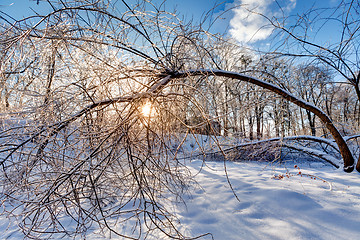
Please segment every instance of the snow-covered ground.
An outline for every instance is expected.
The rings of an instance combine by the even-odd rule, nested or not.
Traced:
[[[177,213],[180,217],[183,229],[192,236],[200,235],[206,233],[213,233],[203,239],[262,239],[359,239],[360,229],[360,186],[358,173],[347,174],[340,170],[335,170],[333,167],[314,162],[310,164],[305,163],[298,165],[299,169],[293,167],[292,163],[287,164],[290,175],[286,176],[287,170],[282,166],[275,166],[257,162],[235,163],[226,163],[228,176],[239,202],[235,197],[229,186],[224,170],[223,162],[207,162],[205,167],[201,168],[202,161],[191,161],[190,166],[194,172],[201,170],[196,176],[199,186],[195,192],[187,197],[186,206],[179,207]]]
[[[264,162],[226,162],[225,167],[223,161],[203,161],[195,158],[186,163],[193,174],[197,183],[190,187],[191,191],[184,196],[185,204],[179,203],[170,207],[180,221],[179,228],[185,236],[194,237],[210,233],[199,239],[215,239],[219,240],[246,239],[322,239],[326,240],[337,239],[360,239],[360,174],[356,172],[348,174],[326,163],[318,162],[304,158],[292,160],[284,164]],[[1,239],[23,239],[24,237],[17,226],[16,222],[11,221],[4,216],[0,216],[0,225]],[[199,152],[194,139],[184,142],[184,149],[192,155],[197,156]],[[104,239],[107,234],[100,236],[94,228],[87,236],[81,236],[90,239]],[[132,229],[132,223],[118,227],[125,230],[124,234]],[[197,141],[207,147],[211,140],[204,138]],[[167,239],[155,235],[152,239]],[[113,235],[113,239],[122,239]]]
[[[188,236],[194,236],[211,233],[201,239],[289,239],[359,239],[360,229],[360,194],[359,173],[347,174],[330,166],[315,162],[298,164],[299,169],[295,169],[291,163],[287,164],[288,169],[283,166],[270,165],[266,163],[250,162],[228,162],[226,166],[229,179],[239,200],[237,200],[230,188],[225,174],[223,162],[208,162],[204,163],[200,160],[193,160],[188,165],[193,172],[198,183],[191,194],[184,196],[186,205],[180,204],[175,207],[176,214],[181,222],[181,230]],[[0,230],[3,234],[2,239],[21,239],[22,235],[18,231],[14,223],[9,222],[3,217],[0,223]],[[92,234],[91,239],[100,239]],[[290,174],[286,176],[287,170]],[[302,175],[298,175],[300,170]]]

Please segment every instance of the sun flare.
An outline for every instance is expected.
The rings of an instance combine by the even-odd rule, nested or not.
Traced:
[[[150,117],[152,114],[152,108],[151,103],[148,102],[142,107],[141,112],[144,117]]]

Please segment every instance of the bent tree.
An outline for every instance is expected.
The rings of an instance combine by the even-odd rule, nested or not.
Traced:
[[[84,1],[49,2],[49,12],[43,15],[35,14],[21,20],[16,20],[7,15],[3,16],[4,23],[1,27],[1,102],[0,151],[2,199],[5,211],[10,217],[17,219],[25,235],[30,238],[43,238],[84,236],[97,230],[108,236],[114,234],[124,238],[137,239],[146,237],[154,230],[167,237],[178,239],[187,238],[178,229],[177,220],[167,207],[174,201],[179,201],[192,180],[190,173],[180,158],[182,143],[199,127],[221,118],[214,105],[224,106],[229,100],[225,97],[222,103],[216,102],[214,96],[209,96],[211,83],[225,79],[252,84],[271,92],[313,113],[320,118],[335,140],[344,161],[344,170],[349,173],[354,169],[354,159],[348,146],[330,118],[320,109],[293,95],[285,89],[265,81],[239,73],[230,68],[225,71],[217,57],[217,44],[226,41],[205,31],[199,26],[181,21],[176,14],[166,12],[163,5],[158,6],[145,0],[133,5],[123,0],[113,5],[110,1]],[[239,62],[248,65],[245,56],[239,56]],[[230,85],[218,84],[221,88],[228,89]]]
[[[342,1],[331,7],[326,8],[322,7],[313,7],[306,11],[299,16],[291,16],[284,19],[271,18],[264,16],[275,30],[275,37],[277,40],[273,47],[272,54],[284,56],[291,56],[298,59],[305,60],[316,61],[333,70],[338,76],[338,80],[344,84],[351,86],[353,92],[357,99],[355,102],[354,118],[357,122],[356,126],[359,127],[360,108],[356,107],[360,104],[360,67],[359,60],[360,20],[360,15],[359,11],[360,3],[358,0],[347,0]],[[339,27],[340,31],[328,31],[335,25]],[[360,172],[360,157],[355,168]],[[320,37],[323,32],[327,37],[326,42]],[[314,35],[310,31],[320,33]]]
[[[315,106],[295,96],[289,92],[273,84],[248,76],[234,72],[224,71],[215,69],[213,70],[200,69],[198,70],[190,70],[186,72],[176,72],[171,74],[173,78],[177,78],[186,77],[187,74],[192,75],[203,75],[201,74],[226,77],[250,83],[261,87],[279,95],[289,101],[297,105],[302,108],[310,111],[320,118],[333,137],[337,144],[344,161],[344,172],[352,172],[354,168],[354,158],[347,144],[342,136],[338,130],[334,125],[331,119],[322,110]]]

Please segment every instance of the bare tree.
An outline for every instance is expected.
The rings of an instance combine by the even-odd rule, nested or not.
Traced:
[[[130,7],[124,0],[121,7],[124,11],[119,14],[109,2],[89,1],[51,3],[53,11],[44,16],[36,15],[20,21],[2,26],[2,61],[1,72],[6,108],[1,110],[4,116],[16,116],[14,120],[4,119],[1,128],[1,163],[4,176],[1,181],[3,191],[1,199],[22,211],[18,216],[9,209],[9,215],[19,219],[24,233],[28,238],[47,238],[64,236],[85,235],[96,222],[99,229],[130,239],[144,238],[154,229],[169,237],[181,239],[186,238],[177,230],[176,219],[168,210],[166,201],[179,201],[190,179],[188,171],[176,157],[180,142],[171,135],[177,122],[182,123],[184,129],[189,128],[178,113],[191,101],[196,111],[205,112],[192,94],[194,88],[188,83],[171,84],[171,78],[163,72],[183,66],[182,62],[202,64],[196,57],[202,55],[184,56],[181,47],[187,47],[200,36],[194,31],[192,36],[186,34],[194,28],[185,25],[175,16],[145,2]],[[18,104],[18,115],[13,114],[19,93],[24,100],[22,104]],[[131,228],[122,233],[119,223],[131,222]],[[150,109],[149,113],[142,109],[148,105]]]
[[[221,70],[208,70],[205,69],[201,70],[195,70],[183,72],[172,73],[174,78],[179,78],[183,77],[188,74],[193,75],[201,75],[206,74],[211,75],[231,78],[250,83],[261,87],[270,91],[299,106],[300,107],[310,111],[319,117],[331,134],[338,145],[340,151],[344,161],[344,171],[349,172],[353,171],[354,167],[354,159],[350,150],[348,146],[340,133],[336,127],[326,113],[319,108],[306,101],[295,96],[289,92],[273,84],[251,77],[234,72],[230,72]]]
[[[342,1],[336,6],[332,8],[317,8],[313,7],[299,16],[291,17],[287,19],[277,19],[264,16],[274,28],[280,31],[275,31],[275,38],[282,39],[275,44],[273,53],[283,55],[303,58],[307,58],[311,60],[316,60],[325,65],[325,67],[331,68],[352,87],[357,97],[357,105],[360,101],[360,96],[359,51],[359,33],[360,19],[359,14],[360,2],[356,0],[350,0],[348,1]],[[316,32],[325,31],[327,28],[331,28],[333,25],[340,26],[340,30],[336,35],[331,37],[333,41],[322,42],[313,34],[308,31]],[[360,172],[360,160],[355,168]]]
[[[183,161],[178,158],[182,145],[186,138],[202,125],[208,126],[212,132],[217,132],[211,121],[221,119],[223,127],[230,128],[230,107],[231,83],[245,83],[270,92],[311,112],[320,118],[337,143],[344,162],[344,171],[351,172],[354,167],[354,159],[346,142],[332,121],[324,111],[278,85],[239,73],[235,63],[227,72],[219,62],[213,45],[220,40],[197,26],[183,23],[177,15],[165,12],[162,5],[157,6],[147,0],[131,5],[124,0],[114,5],[109,1],[84,1],[48,2],[53,10],[45,16],[35,15],[13,23],[8,18],[2,29],[1,81],[5,83],[9,104],[21,93],[24,102],[18,107],[15,122],[7,118],[1,126],[0,162],[4,176],[1,180],[3,202],[15,208],[6,210],[10,216],[17,217],[26,236],[30,238],[43,238],[85,236],[95,223],[102,231],[132,239],[146,238],[153,231],[158,231],[169,238],[180,239],[187,238],[178,229],[177,220],[167,207],[173,201],[179,201],[192,178]],[[207,90],[214,90],[220,84],[225,94],[217,104]],[[132,222],[131,231],[121,232],[118,223]],[[15,113],[6,107],[2,114],[9,116]],[[18,85],[9,85],[12,80],[22,78]],[[215,114],[219,108],[224,116]],[[197,117],[197,121],[189,121],[191,117]],[[13,209],[20,209],[19,214]]]

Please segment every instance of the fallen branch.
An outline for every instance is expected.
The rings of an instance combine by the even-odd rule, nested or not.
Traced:
[[[333,166],[337,168],[341,167],[340,166],[334,162],[337,162],[337,159],[330,155],[322,151],[315,149],[299,146],[297,146],[285,143],[282,143],[282,147],[288,148],[291,149],[305,153],[319,158],[329,163]]]
[[[333,140],[324,138],[305,135],[299,136],[293,136],[289,137],[281,138],[280,137],[239,144],[233,147],[224,149],[222,151],[218,151],[207,153],[201,153],[194,155],[190,156],[190,158],[195,158],[202,157],[214,159],[222,157],[222,152],[228,155],[232,154],[236,154],[231,159],[238,159],[240,154],[238,152],[246,150],[248,155],[249,160],[256,158],[256,156],[261,155],[262,159],[266,158],[266,152],[269,155],[276,155],[274,149],[283,147],[305,153],[310,155],[321,159],[329,163],[334,167],[339,168],[339,165],[335,162],[338,162],[338,159],[323,151],[307,147],[300,146],[286,143],[288,141],[299,141],[304,140],[316,142],[321,144],[325,144],[331,147],[338,152],[339,151],[336,145]],[[261,146],[260,150],[256,147]],[[254,148],[249,150],[249,147],[253,147]],[[271,143],[273,145],[268,145]]]

